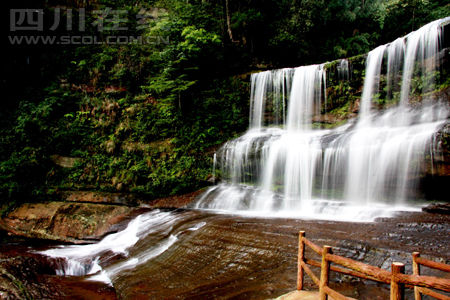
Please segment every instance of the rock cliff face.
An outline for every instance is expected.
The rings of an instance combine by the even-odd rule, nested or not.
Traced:
[[[62,200],[70,202],[91,203],[97,203],[122,205],[131,206],[136,206],[142,200],[137,197],[133,194],[127,193],[108,193],[104,192],[82,191],[65,191],[60,193]]]
[[[0,229],[7,231],[9,235],[16,235],[24,237],[58,241],[68,243],[90,243],[98,241],[108,234],[122,229],[130,219],[142,212],[151,208],[172,207],[182,207],[194,200],[196,196],[203,191],[200,190],[192,193],[159,199],[144,204],[144,200],[130,194],[75,191],[68,191],[61,193],[61,201],[56,201],[44,203],[25,203],[16,208],[0,219]]]
[[[7,214],[0,222],[0,227],[12,234],[33,238],[53,240],[72,243],[85,243],[97,241],[109,233],[116,231],[121,222],[128,220],[137,209],[133,207],[99,204],[81,203],[49,202],[47,203],[26,203]]]

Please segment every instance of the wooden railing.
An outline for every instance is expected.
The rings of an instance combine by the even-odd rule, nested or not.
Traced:
[[[409,288],[414,288],[415,300],[421,300],[421,294],[429,295],[438,299],[443,299],[450,300],[450,297],[437,293],[429,288],[436,289],[441,291],[450,292],[450,279],[439,278],[432,276],[426,276],[420,275],[420,265],[426,266],[448,272],[450,272],[450,265],[436,262],[421,258],[418,252],[413,252],[413,275],[404,274],[405,264],[394,261],[391,265],[391,271],[389,271],[340,256],[332,254],[332,248],[329,246],[323,246],[322,248],[305,238],[305,231],[300,231],[299,236],[298,265],[297,290],[302,290],[304,286],[304,273],[310,276],[315,284],[319,287],[319,300],[325,300],[330,296],[337,300],[347,300],[351,299],[334,290],[329,287],[329,273],[332,271],[378,282],[390,284],[390,300],[403,300],[405,286]],[[321,261],[306,258],[305,251],[307,246],[321,257]],[[320,277],[317,277],[308,265],[322,268],[321,269]],[[338,266],[331,265],[331,263],[337,264]]]
[[[420,252],[413,252],[412,255],[413,261],[412,259],[413,273],[415,275],[420,275],[420,265],[426,266],[430,268],[436,269],[447,272],[450,272],[450,265],[445,264],[425,259],[420,257]],[[437,299],[450,300],[450,297],[441,294],[427,288],[418,286],[414,286],[414,290],[415,300],[422,300],[421,294],[431,296]]]

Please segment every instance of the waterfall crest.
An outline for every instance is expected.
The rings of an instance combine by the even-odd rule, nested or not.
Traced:
[[[220,210],[235,212],[287,213],[296,216],[317,216],[327,218],[366,219],[407,203],[417,185],[417,178],[422,170],[425,155],[436,155],[438,148],[435,141],[435,133],[446,124],[449,113],[448,100],[433,99],[426,94],[434,89],[434,74],[439,64],[439,50],[442,31],[440,24],[450,21],[449,17],[428,24],[416,31],[389,44],[379,46],[367,55],[364,84],[357,117],[334,129],[314,129],[313,119],[322,114],[327,102],[327,74],[325,64],[260,72],[251,76],[251,102],[249,130],[242,136],[225,144],[217,153],[217,168],[223,182],[211,188],[194,204],[196,208]],[[410,104],[412,80],[421,79],[422,101]],[[382,84],[387,98],[393,103],[381,111],[374,108]],[[349,80],[349,62],[343,59],[338,67],[339,80]]]

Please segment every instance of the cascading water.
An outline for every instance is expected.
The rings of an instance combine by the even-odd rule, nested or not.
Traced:
[[[448,99],[441,101],[427,97],[419,103],[409,103],[414,72],[424,75],[422,92],[431,91],[433,82],[429,77],[437,66],[437,47],[441,32],[438,24],[450,22],[447,18],[432,23],[390,44],[381,46],[369,53],[366,63],[365,79],[358,117],[335,129],[315,129],[314,121],[326,119],[321,113],[327,108],[327,75],[325,65],[318,65],[269,71],[253,74],[251,80],[250,128],[244,135],[225,144],[214,156],[213,176],[219,175],[224,182],[211,188],[194,204],[196,208],[220,210],[233,213],[241,212],[272,217],[277,215],[363,221],[397,210],[396,205],[404,205],[415,185],[425,154],[435,155],[436,149],[435,133],[446,123],[449,114]],[[234,217],[225,216],[221,219],[204,211],[193,210],[175,211],[152,210],[133,219],[124,230],[107,236],[98,243],[90,245],[63,246],[38,253],[55,258],[57,275],[83,276],[90,280],[100,280],[115,286],[124,293],[121,298],[149,297],[149,290],[155,289],[153,296],[181,288],[180,294],[167,294],[169,298],[180,297],[185,290],[198,292],[197,296],[209,290],[216,298],[218,290],[227,285],[234,293],[236,278],[246,278],[245,294],[253,283],[255,270],[250,259],[264,266],[264,278],[271,267],[278,274],[280,269],[275,254],[280,252],[279,243],[293,234],[279,235],[280,227],[266,231],[272,224],[265,219],[252,225],[250,231],[239,232],[238,244],[229,244],[236,239],[236,227],[254,222],[230,222]],[[382,84],[383,69],[386,70],[386,98],[393,104],[382,112],[375,110],[374,101]],[[341,60],[338,65],[338,80],[342,82],[351,79],[349,60]],[[159,278],[153,281],[139,273],[157,264],[166,263],[146,273]],[[272,250],[266,238],[253,238],[256,231],[274,239]],[[174,272],[172,262],[185,265],[180,272]],[[282,227],[298,228],[298,223],[286,225]],[[212,241],[208,248],[203,249],[205,240]],[[202,257],[193,266],[191,258]],[[249,241],[257,242],[250,247],[245,248]],[[173,275],[182,278],[172,283]],[[222,277],[225,269],[231,277]],[[165,270],[161,276],[155,276],[156,272]],[[425,230],[434,230],[425,223]],[[333,224],[331,231],[334,236],[336,228]],[[189,281],[196,276],[201,278],[197,281]],[[147,282],[157,282],[156,288]],[[171,284],[162,284],[157,281],[167,281]],[[136,293],[126,294],[130,290]],[[180,252],[171,250],[179,248]]]
[[[87,276],[91,280],[101,281],[111,284],[114,279],[122,271],[135,268],[160,255],[177,242],[179,236],[188,232],[197,230],[206,224],[205,222],[197,222],[195,217],[189,217],[173,211],[165,211],[155,210],[138,216],[128,224],[127,228],[121,231],[107,236],[102,240],[95,244],[85,245],[63,246],[59,248],[46,250],[39,253],[56,258],[66,258],[63,262],[59,264],[56,270],[57,275],[82,276]],[[150,246],[146,245],[139,245],[139,242],[146,238],[151,240]],[[104,262],[109,265],[104,268],[101,266]],[[185,227],[182,223],[186,223],[189,227]],[[142,246],[145,251],[140,251]]]
[[[350,76],[349,61],[346,59],[342,59],[337,67],[338,77],[341,80],[348,80]]]
[[[384,54],[387,45],[382,45],[373,50],[369,53],[367,58],[364,85],[360,104],[359,121],[358,125],[364,124],[366,122],[370,120],[372,99],[374,95],[379,89],[380,79],[381,65]]]
[[[359,107],[358,117],[345,125],[329,130],[313,128],[313,119],[321,118],[321,111],[326,105],[326,70],[323,65],[317,65],[269,71],[253,74],[251,78],[251,97],[250,128],[243,136],[228,142],[218,151],[217,158],[223,182],[209,189],[195,204],[196,208],[252,213],[275,214],[298,216],[317,216],[321,218],[364,220],[397,209],[396,206],[404,205],[415,187],[425,154],[435,155],[437,150],[434,135],[447,121],[449,110],[447,100],[431,100],[425,95],[420,103],[409,103],[412,80],[419,78],[422,82],[422,94],[433,90],[433,77],[439,61],[439,48],[442,31],[440,24],[450,22],[449,17],[428,24],[416,31],[389,44],[380,46],[369,53],[367,58],[364,85]],[[391,103],[384,111],[375,111],[374,106],[381,84],[386,84],[386,97]],[[339,80],[348,80],[349,61],[343,59],[338,66]],[[386,83],[379,80],[383,75]]]

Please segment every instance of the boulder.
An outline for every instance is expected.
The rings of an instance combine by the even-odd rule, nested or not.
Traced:
[[[436,213],[441,214],[450,215],[450,203],[443,203],[439,204],[431,204],[427,206],[422,208],[423,211],[430,213]]]
[[[45,239],[78,244],[94,242],[99,240],[109,233],[115,232],[124,226],[139,208],[123,206],[87,203],[48,202],[46,203],[25,203],[10,212],[0,220],[0,228],[7,231],[11,234],[32,238]]]

